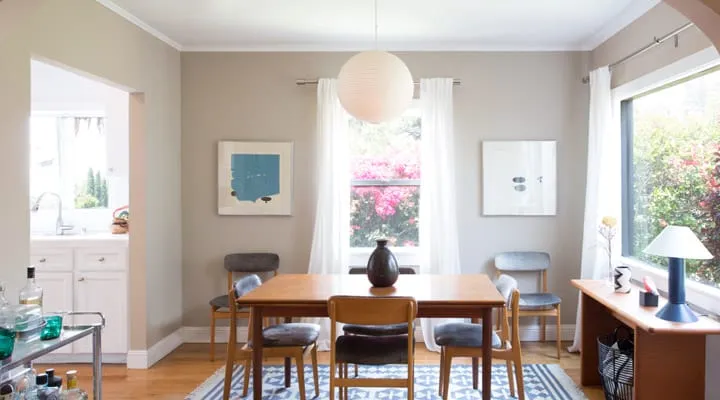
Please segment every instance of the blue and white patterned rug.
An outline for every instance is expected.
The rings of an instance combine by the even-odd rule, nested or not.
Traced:
[[[523,368],[526,400],[586,400],[585,396],[558,364],[525,364]],[[263,399],[299,399],[297,376],[293,365],[292,383],[289,388],[284,388],[284,369],[282,365],[264,366]],[[438,400],[439,365],[415,365],[415,399]],[[472,389],[471,365],[454,365],[452,369],[449,399],[481,399],[481,391]],[[221,368],[184,399],[189,400],[222,400],[224,376],[224,368]],[[407,398],[407,391],[403,389],[367,388],[350,388],[348,392],[350,399],[376,400],[397,400]],[[505,364],[493,364],[492,375],[492,399],[505,400],[515,399],[510,395]],[[406,366],[398,366],[360,366],[360,377],[406,377]],[[329,399],[329,365],[319,365],[320,399]],[[237,365],[233,373],[231,400],[242,399],[242,365]],[[306,398],[311,399],[314,395],[311,365],[305,365]],[[247,398],[252,398],[252,382]]]

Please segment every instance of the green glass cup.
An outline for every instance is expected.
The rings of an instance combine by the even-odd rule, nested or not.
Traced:
[[[16,334],[14,330],[0,327],[0,360],[4,360],[8,358],[12,355],[14,349],[15,339]]]
[[[55,339],[59,337],[62,331],[63,316],[60,314],[55,314],[51,315],[45,315],[44,317],[46,324],[41,333],[41,340],[48,340]]]

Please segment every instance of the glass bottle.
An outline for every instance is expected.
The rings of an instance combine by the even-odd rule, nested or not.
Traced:
[[[15,321],[16,315],[14,310],[5,297],[5,284],[0,281],[0,361],[9,358],[13,353],[15,341]]]
[[[66,374],[66,382],[67,390],[63,392],[61,399],[64,400],[85,400],[89,399],[88,394],[83,390],[78,387],[77,370],[69,370]]]
[[[35,283],[35,266],[29,266],[27,269],[27,282],[25,286],[21,290],[19,296],[19,304],[36,304],[42,308],[43,302],[43,289]]]

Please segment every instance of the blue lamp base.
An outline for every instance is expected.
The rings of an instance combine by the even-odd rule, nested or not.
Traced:
[[[656,313],[657,317],[668,321],[684,323],[698,322],[698,318],[692,310],[687,306],[685,298],[685,264],[684,259],[680,258],[669,257],[668,280],[668,287],[669,301],[661,310]]]
[[[689,307],[687,304],[679,304],[667,303],[661,310],[656,313],[656,316],[661,319],[674,322],[689,323],[698,321],[698,318],[695,314]]]

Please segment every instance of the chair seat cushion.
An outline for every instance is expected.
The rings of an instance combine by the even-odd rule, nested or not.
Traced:
[[[342,335],[337,338],[336,345],[336,360],[340,362],[368,365],[406,364],[408,360],[408,335],[378,336],[348,335]],[[413,343],[414,349],[414,338]]]
[[[478,348],[482,347],[482,324],[476,324],[455,322],[438,325],[434,328],[434,336],[436,344],[440,346],[461,347],[473,347]],[[502,348],[502,339],[493,330],[492,335],[492,348]]]
[[[219,296],[212,299],[209,303],[212,307],[215,307],[219,309],[222,308],[229,308],[229,303],[227,294],[223,296]],[[249,307],[238,307],[237,310],[248,311],[249,311]]]
[[[403,335],[408,333],[408,328],[407,324],[376,325],[365,325],[345,324],[343,328],[344,333],[348,334],[372,336],[380,336]]]
[[[556,305],[561,304],[561,299],[557,296],[551,293],[528,293],[520,295],[519,308],[522,311],[533,311],[551,309]]]
[[[264,347],[271,347],[302,346],[308,346],[317,341],[320,331],[320,326],[316,324],[300,323],[285,323],[266,327],[263,331]]]

